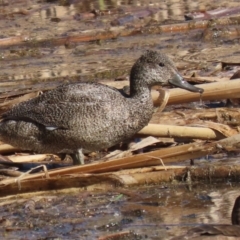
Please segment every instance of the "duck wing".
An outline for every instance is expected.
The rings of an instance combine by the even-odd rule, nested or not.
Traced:
[[[84,118],[84,114],[89,114],[89,111],[97,110],[104,107],[104,105],[108,106],[115,98],[115,102],[119,98],[123,97],[121,92],[116,89],[102,84],[94,83],[77,83],[73,84],[69,84],[60,86],[53,90],[51,90],[35,98],[25,102],[20,103],[7,112],[2,115],[2,120],[20,120],[37,123],[44,126],[49,130],[60,129],[66,129],[70,128],[71,123],[71,119],[77,116],[82,115]]]

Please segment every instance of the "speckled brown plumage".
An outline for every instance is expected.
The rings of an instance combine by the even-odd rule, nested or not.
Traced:
[[[130,78],[130,96],[124,95],[117,89],[96,83],[74,83],[58,87],[41,95],[36,98],[21,103],[15,106],[9,111],[2,115],[2,121],[0,125],[0,139],[5,142],[22,149],[35,151],[41,153],[68,153],[73,154],[82,148],[87,150],[94,151],[110,147],[131,137],[141,129],[148,124],[153,112],[153,105],[150,93],[151,86],[158,84],[163,85],[167,83],[169,79],[174,78],[177,73],[177,71],[172,62],[163,54],[152,51],[147,51],[144,55],[139,58],[132,68]]]

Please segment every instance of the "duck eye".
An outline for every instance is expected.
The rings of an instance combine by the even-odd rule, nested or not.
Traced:
[[[159,63],[160,68],[161,67],[164,67],[165,65],[165,64],[161,62],[162,63]]]

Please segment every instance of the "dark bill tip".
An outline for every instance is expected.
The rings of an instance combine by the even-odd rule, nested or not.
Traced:
[[[203,93],[204,91],[204,89],[196,87],[195,86],[190,84],[186,81],[178,74],[176,74],[173,78],[169,80],[169,83],[177,87],[185,89],[192,92],[196,92]]]

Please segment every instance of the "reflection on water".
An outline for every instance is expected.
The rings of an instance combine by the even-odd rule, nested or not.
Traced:
[[[225,52],[221,54],[219,50],[212,52],[216,46],[216,41],[207,40],[203,42],[201,37],[203,30],[173,33],[149,34],[145,33],[134,36],[110,38],[102,41],[91,41],[60,44],[53,43],[51,39],[59,39],[71,36],[86,36],[90,34],[97,35],[101,32],[107,33],[109,29],[135,29],[139,30],[142,25],[147,28],[156,27],[165,23],[185,22],[184,14],[194,11],[201,11],[213,9],[220,7],[233,7],[239,5],[235,0],[212,1],[210,6],[209,1],[202,0],[196,1],[185,0],[149,1],[145,0],[139,1],[84,1],[76,0],[47,2],[47,1],[28,0],[28,1],[20,0],[16,1],[0,1],[0,58],[1,68],[0,81],[30,80],[37,81],[47,80],[51,81],[57,78],[67,77],[71,81],[71,77],[82,79],[113,79],[122,74],[127,74],[132,64],[144,50],[150,48],[158,50],[160,49],[176,58],[176,63],[180,62],[185,69],[191,66],[195,68],[204,67],[205,62],[209,64],[209,59],[205,59],[205,54],[210,51],[206,58],[215,56],[218,62],[225,54],[233,55],[236,49],[227,46]],[[112,26],[110,22],[128,15],[144,14],[136,20],[123,26]],[[1,45],[1,39],[10,38],[16,36],[23,36],[26,40],[23,44]],[[151,10],[151,15],[146,15],[146,9]],[[98,13],[93,16],[93,10]],[[64,1],[65,5],[61,5]]]
[[[153,186],[145,186],[125,189],[119,188],[115,188],[110,191],[100,191],[102,190],[89,191],[77,189],[73,189],[56,193],[50,192],[31,195],[17,196],[7,199],[1,199],[1,206],[0,217],[2,220],[2,229],[0,233],[0,238],[8,236],[8,239],[41,239],[52,237],[62,239],[99,239],[100,236],[106,236],[111,234],[131,231],[135,234],[135,238],[125,238],[128,239],[170,239],[174,236],[179,236],[185,233],[191,228],[203,223],[208,224],[231,224],[231,213],[235,199],[239,195],[239,184],[226,184],[225,185],[209,184],[204,185],[198,184],[192,187],[192,191],[188,190],[188,186],[184,185],[164,184]],[[11,229],[6,235],[6,229]]]
[[[164,1],[152,0],[150,1],[146,0],[138,1],[140,0],[130,1],[119,1],[115,0],[107,1],[101,0],[89,1],[87,0],[83,1],[77,0],[79,1],[68,1],[71,3],[67,6],[54,6],[52,11],[48,11],[47,17],[60,17],[66,14],[80,13],[89,12],[95,10],[113,10],[120,7],[124,10],[123,14],[127,13],[131,8],[137,9],[146,7],[153,8],[161,9],[158,19],[164,20],[169,18],[180,19],[184,20],[184,14],[190,12],[202,10],[201,11],[209,10],[221,7],[235,7],[240,5],[235,1],[211,1],[211,5],[209,7],[209,1],[203,0],[194,1],[188,0],[170,0]]]

